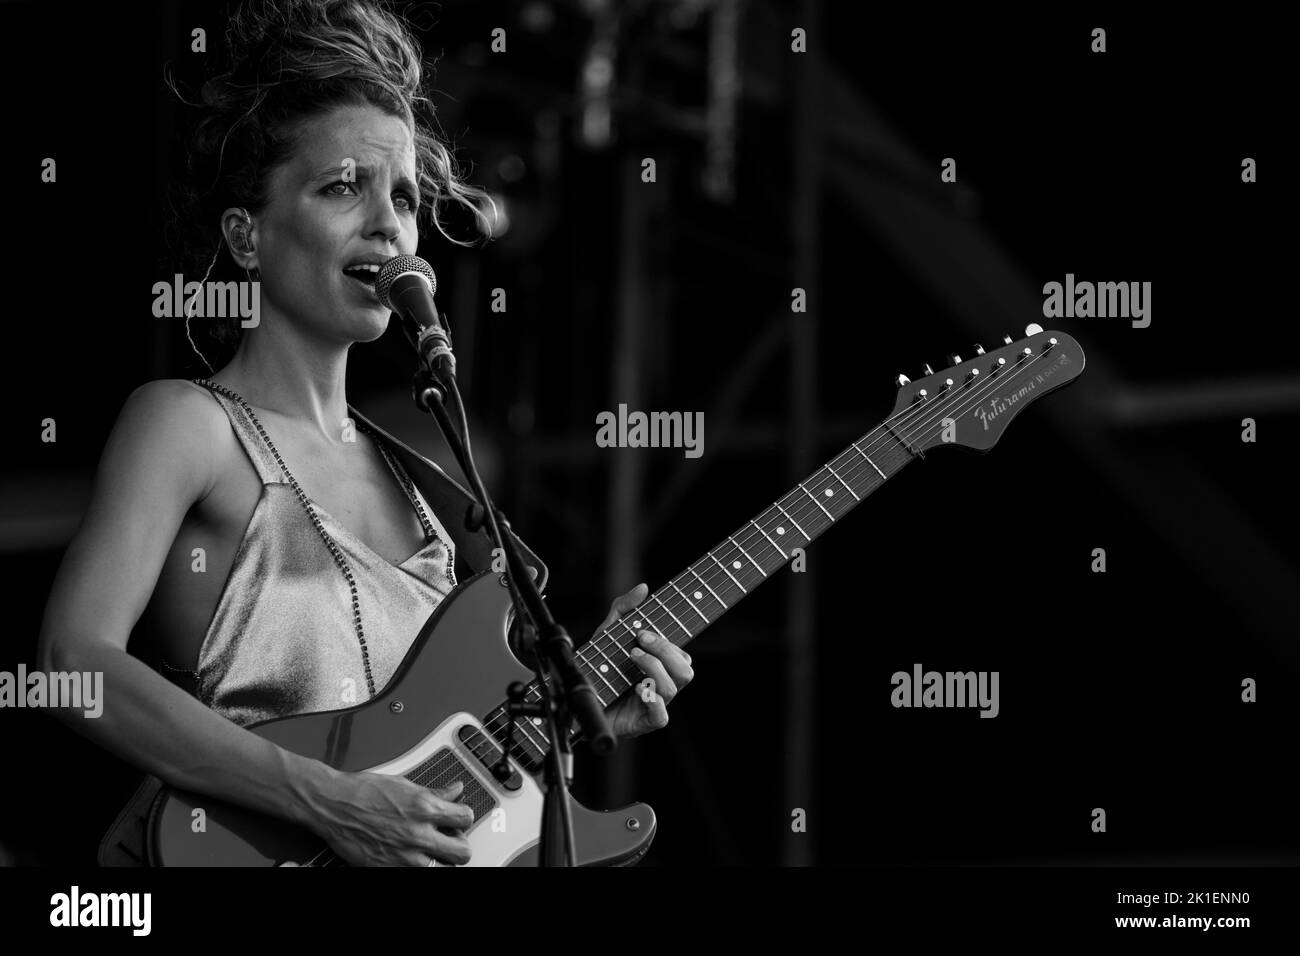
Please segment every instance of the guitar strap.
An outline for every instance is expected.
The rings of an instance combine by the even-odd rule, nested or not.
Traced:
[[[492,562],[492,541],[486,527],[472,532],[465,526],[473,499],[466,489],[450,477],[436,464],[373,423],[353,407],[348,407],[354,418],[383,439],[438,516],[448,534],[452,537],[458,558],[475,574],[490,569]],[[164,783],[154,775],[147,775],[120,813],[101,841],[97,856],[100,866],[148,866],[147,836],[152,826],[152,820]],[[544,590],[548,575],[547,567],[534,552],[511,531],[506,530],[519,548],[525,564],[537,571],[539,590]]]
[[[436,464],[377,426],[353,407],[348,406],[355,419],[383,438],[437,514],[456,545],[457,553],[475,573],[491,567],[493,545],[486,527],[472,533],[464,526],[474,499],[461,485],[451,478]],[[537,570],[539,591],[545,589],[548,570],[535,553],[511,531],[505,531],[519,547],[525,564]]]

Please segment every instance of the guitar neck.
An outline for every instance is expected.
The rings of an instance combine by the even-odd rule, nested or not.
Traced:
[[[578,662],[606,707],[645,677],[628,653],[636,644],[636,633],[648,627],[682,648],[783,567],[802,555],[807,546],[915,457],[905,441],[884,422],[823,465],[646,598],[643,603],[600,632],[577,650]]]

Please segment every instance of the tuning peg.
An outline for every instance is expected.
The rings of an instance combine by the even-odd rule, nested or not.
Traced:
[[[1031,336],[1042,332],[1043,328],[1037,323],[1031,323],[1026,326],[1025,331],[1026,336]]]
[[[930,365],[928,363],[923,365],[923,369],[924,375],[929,376],[933,375],[934,373]]]
[[[1012,344],[1013,340],[1010,335],[1004,335],[1003,340],[1004,344]]]
[[[950,365],[956,365],[961,364],[962,360],[960,356],[956,353],[951,353],[946,357]]]
[[[979,343],[974,344],[975,354],[980,355],[985,354],[985,350]]]
[[[900,373],[895,380],[897,387],[901,388],[909,384],[911,380],[904,374]]]

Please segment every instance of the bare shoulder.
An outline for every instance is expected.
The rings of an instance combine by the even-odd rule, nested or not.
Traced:
[[[167,378],[148,381],[138,386],[131,395],[140,395],[146,398],[155,398],[176,401],[192,401],[196,407],[211,406],[216,408],[216,404],[210,396],[209,390],[187,379],[175,378]]]
[[[228,419],[208,390],[186,379],[156,379],[138,386],[128,397],[122,411],[122,417],[140,425],[153,427],[164,433],[176,433],[174,437],[189,436],[192,444],[209,441],[224,430]]]
[[[175,477],[182,477],[191,492],[201,497],[209,491],[216,476],[216,454],[229,434],[228,421],[222,409],[205,389],[185,379],[159,379],[144,383],[133,390],[124,404],[110,438],[110,450],[118,457],[166,464]]]
[[[231,434],[222,408],[198,388],[180,379],[148,381],[131,392],[120,410],[101,457],[85,514],[68,548],[51,592],[45,625],[49,634],[92,635],[107,635],[114,644],[125,647],[133,627],[149,601],[168,554],[191,506],[207,497],[218,480],[218,463]]]

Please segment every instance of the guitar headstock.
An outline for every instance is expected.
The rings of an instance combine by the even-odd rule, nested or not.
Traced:
[[[1036,324],[1029,324],[1022,339],[987,352],[977,345],[977,355],[963,362],[958,355],[949,356],[953,366],[913,382],[900,374],[897,401],[889,421],[900,439],[921,452],[944,445],[959,445],[982,451],[992,448],[1012,419],[1036,399],[1073,381],[1083,370],[1085,361],[1082,349],[1074,338],[1059,331],[1045,331]]]

